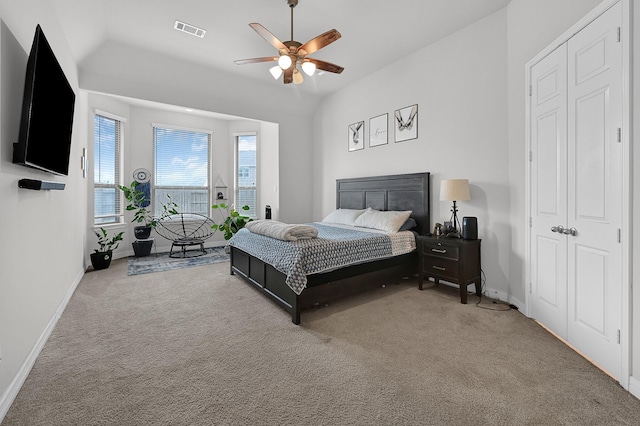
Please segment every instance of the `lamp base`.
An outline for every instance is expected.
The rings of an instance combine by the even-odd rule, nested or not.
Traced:
[[[452,214],[450,220],[452,223],[453,227],[453,231],[457,233],[462,229],[460,222],[457,216],[457,212],[458,210],[456,205],[456,201],[453,201],[453,205],[451,209]]]

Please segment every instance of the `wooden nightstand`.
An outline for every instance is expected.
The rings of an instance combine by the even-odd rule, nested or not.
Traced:
[[[481,240],[468,240],[453,238],[442,238],[427,236],[417,236],[417,242],[419,253],[419,289],[423,290],[424,276],[433,278],[437,285],[440,279],[460,286],[460,297],[463,304],[467,304],[467,288],[469,284],[475,283],[476,293],[481,295],[481,252],[480,247]]]

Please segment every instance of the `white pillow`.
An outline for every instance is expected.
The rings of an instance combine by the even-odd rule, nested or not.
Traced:
[[[389,232],[397,232],[410,216],[413,211],[380,211],[372,209],[368,209],[355,220],[355,226],[360,227],[372,228]]]
[[[347,209],[339,209],[335,210],[322,220],[324,221],[322,222],[349,225],[353,226],[355,221],[359,216],[365,212],[364,208],[361,210]]]

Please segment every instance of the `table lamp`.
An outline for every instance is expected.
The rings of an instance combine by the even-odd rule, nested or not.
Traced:
[[[453,224],[454,232],[458,232],[461,228],[458,222],[456,201],[463,201],[471,199],[468,179],[448,179],[441,181],[440,192],[440,201],[453,201],[453,205],[451,211],[452,213],[451,220]]]

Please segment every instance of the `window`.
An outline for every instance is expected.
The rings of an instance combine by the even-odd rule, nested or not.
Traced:
[[[256,140],[257,138],[255,134],[236,135],[236,186],[236,192],[235,201],[236,209],[240,209],[243,205],[248,205],[250,209],[244,213],[248,216],[253,218],[257,218],[257,171]]]
[[[123,136],[122,127],[122,120],[106,116],[96,112],[94,119],[94,225],[101,225],[122,222],[122,213],[120,197],[121,192],[118,186],[121,184],[121,167],[120,156]]]
[[[154,198],[155,214],[160,215],[168,194],[178,206],[177,210],[186,213],[197,213],[209,216],[210,208],[210,188],[209,184],[210,150],[211,133],[206,131],[199,131],[154,125]]]

